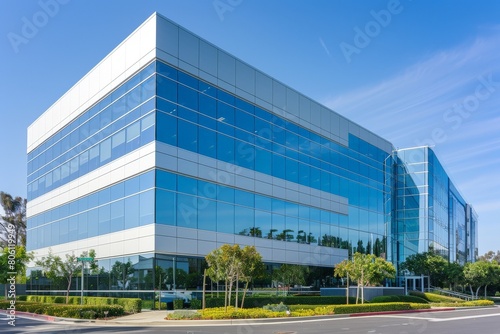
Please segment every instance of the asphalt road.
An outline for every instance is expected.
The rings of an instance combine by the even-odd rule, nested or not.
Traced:
[[[152,327],[140,326],[136,327],[128,326],[120,326],[109,324],[103,326],[90,323],[74,323],[46,322],[18,317],[15,328],[8,325],[4,315],[0,315],[0,333],[13,334],[44,333],[62,334],[93,333],[135,333],[204,334],[293,334],[297,333],[320,334],[328,333],[359,334],[462,334],[500,334],[500,308],[496,308],[473,309],[441,312],[383,315],[341,318],[334,317],[325,319],[318,319],[312,318],[302,321],[279,321],[272,323],[261,324],[250,322],[244,325],[196,325],[196,321],[190,326],[177,327],[171,326]]]

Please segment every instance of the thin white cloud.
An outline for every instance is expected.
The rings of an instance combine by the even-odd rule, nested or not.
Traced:
[[[387,78],[378,84],[362,87],[356,90],[340,94],[333,94],[322,99],[324,104],[372,131],[388,139],[397,147],[415,146],[434,142],[437,155],[450,176],[465,198],[474,206],[480,217],[480,247],[486,249],[497,247],[492,245],[485,232],[496,228],[500,212],[500,85],[494,87],[487,99],[482,99],[473,111],[467,116],[461,115],[460,122],[451,122],[447,116],[451,108],[477,96],[476,88],[491,75],[494,82],[500,82],[500,25],[483,29],[485,34],[468,43],[434,54],[412,65],[397,75]],[[437,130],[442,132],[444,140],[433,141],[433,135]],[[482,86],[481,91],[486,92],[488,87]]]
[[[400,139],[401,133],[416,133],[420,130],[441,124],[446,125],[443,120],[444,113],[456,104],[460,104],[469,96],[474,96],[476,87],[480,84],[478,77],[500,72],[500,52],[496,49],[500,41],[500,35],[494,35],[487,38],[478,38],[474,43],[451,50],[444,51],[411,66],[405,71],[376,85],[361,88],[346,94],[334,95],[325,98],[323,103],[331,108],[376,132],[387,136],[388,131],[390,140],[395,141],[391,134]]]

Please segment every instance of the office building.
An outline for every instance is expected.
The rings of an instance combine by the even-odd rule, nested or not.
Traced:
[[[102,271],[88,285],[88,290],[111,291],[121,290],[148,294],[157,286],[154,270],[162,269],[167,288],[196,288],[201,284],[202,260],[207,253],[224,244],[255,245],[269,267],[284,263],[305,265],[311,268],[313,284],[330,285],[333,266],[356,251],[376,254],[396,263],[410,253],[423,251],[432,245],[450,259],[471,260],[474,236],[468,233],[477,226],[475,214],[457,192],[440,166],[427,181],[413,185],[412,167],[388,141],[316,102],[195,35],[160,15],[155,13],[89,72],[28,128],[28,248],[41,258],[50,251],[60,255],[95,249]],[[421,200],[424,185],[436,184],[436,178],[449,186],[442,189],[434,186],[434,193],[455,198],[447,204],[453,206],[453,231],[458,231],[462,238],[445,241],[451,230],[437,229],[439,218],[424,216],[433,206],[430,194],[425,208]],[[432,160],[427,157],[421,164],[429,166]],[[435,229],[430,231],[426,224],[432,222]],[[431,156],[433,150],[422,148]],[[410,195],[398,195],[410,190]]]

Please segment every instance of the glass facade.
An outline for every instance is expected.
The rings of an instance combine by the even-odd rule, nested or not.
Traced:
[[[128,80],[93,107],[89,109],[28,154],[28,185],[27,198],[31,200],[80,177],[146,144],[154,140],[155,132],[154,126],[155,88],[154,63],[153,63]]]
[[[471,236],[477,228],[477,218],[467,218],[469,207],[449,178],[433,151],[428,147],[416,148],[399,150],[395,152],[396,172],[396,200],[393,233],[395,237],[396,244],[393,250],[397,256],[397,264],[401,263],[410,255],[423,252],[432,251],[442,256],[451,262],[457,262],[463,265],[468,261],[475,261],[475,256],[471,255],[471,251],[477,247],[477,240]]]
[[[66,125],[41,143],[31,147],[28,156],[28,198],[36,209],[28,209],[28,249],[35,251],[68,246],[75,250],[81,241],[106,239],[110,246],[104,250],[123,249],[121,256],[97,254],[101,273],[90,275],[88,291],[149,291],[157,287],[159,276],[167,277],[164,288],[195,288],[199,286],[206,253],[227,240],[243,240],[266,251],[268,269],[283,263],[299,263],[306,256],[311,272],[310,281],[319,286],[331,285],[331,266],[355,252],[372,253],[398,264],[410,255],[432,249],[452,261],[473,261],[477,252],[477,214],[463,199],[430,148],[419,148],[394,151],[391,144],[323,107],[313,108],[313,101],[288,88],[202,41],[188,38],[177,46],[190,45],[184,59],[148,58],[140,68]],[[149,227],[147,245],[121,246],[120,235],[142,236]],[[38,289],[58,289],[50,284],[34,281]],[[91,172],[100,177],[98,185],[89,178]],[[200,70],[195,70],[182,61],[190,61]],[[318,126],[322,121],[327,122],[330,130]],[[187,241],[194,241],[190,246],[178,251]],[[198,51],[200,62],[190,56]],[[59,192],[69,195],[62,200]]]

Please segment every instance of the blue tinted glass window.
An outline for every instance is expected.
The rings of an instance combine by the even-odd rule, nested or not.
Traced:
[[[177,118],[163,113],[158,111],[157,116],[157,140],[168,144],[176,146],[177,144]]]
[[[192,228],[197,228],[197,208],[198,204],[197,202],[197,198],[191,195],[177,194],[177,211],[176,215],[177,221],[177,226]]]
[[[154,194],[153,190],[149,190],[140,194],[140,226],[144,225],[154,223],[154,207],[155,203],[154,198]]]
[[[160,224],[171,225],[176,225],[176,198],[175,193],[167,191],[161,190],[156,190],[156,223]]]
[[[260,235],[264,238],[268,238],[273,236],[270,233],[272,229],[272,213],[256,210],[255,213],[255,229],[254,233]]]
[[[196,195],[198,190],[198,187],[197,180],[192,178],[181,175],[177,175],[177,190],[182,193]]]
[[[199,111],[200,113],[213,118],[216,118],[217,108],[217,104],[216,100],[212,98],[202,94],[199,94]]]
[[[190,75],[179,71],[178,74],[178,81],[194,89],[198,89],[198,80]]]
[[[197,152],[198,142],[198,132],[197,127],[195,124],[178,119],[178,145],[179,147],[193,152]]]
[[[176,189],[177,191],[177,179],[176,175],[171,173],[159,170],[157,170],[156,173],[156,185],[157,187],[175,191]]]
[[[227,104],[226,104],[219,101],[217,103],[217,119],[228,124],[234,124],[234,108]]]
[[[235,140],[236,150],[236,156],[235,163],[240,166],[243,167],[254,170],[255,156],[255,148],[253,145],[237,140]]]
[[[282,156],[277,154],[273,154],[272,167],[272,171],[273,171],[272,175],[276,177],[284,179],[286,176],[286,172],[285,157]]]
[[[157,95],[163,98],[173,102],[177,102],[177,83],[168,79],[158,76],[157,79]]]
[[[217,185],[217,199],[220,201],[222,201],[230,203],[234,203],[235,197],[233,188],[225,187],[226,186]]]
[[[136,195],[125,198],[125,215],[124,228],[127,229],[137,227],[139,226],[140,218],[140,195]]]
[[[198,198],[198,228],[205,230],[216,231],[217,225],[217,202],[204,198]]]
[[[254,207],[254,194],[246,191],[239,190],[235,190],[235,204],[237,204],[249,207]]]
[[[102,235],[110,232],[110,209],[109,204],[99,207],[99,218],[98,231],[99,235]]]
[[[255,153],[255,170],[262,173],[270,175],[272,171],[272,153],[266,150],[260,148],[256,148]]]
[[[194,90],[188,87],[179,84],[178,89],[178,104],[184,106],[193,110],[197,110],[198,108],[198,93]]]
[[[177,75],[178,71],[172,67],[165,64],[161,62],[156,62],[156,71],[160,74],[169,78],[174,79],[172,80],[177,80]]]
[[[271,211],[272,209],[272,201],[270,197],[254,194],[255,202],[255,208],[260,210],[267,211]]]
[[[154,178],[155,176],[153,171],[152,171],[139,175],[140,181],[140,189],[143,190],[145,190],[154,187]]]
[[[199,137],[198,146],[198,153],[209,157],[216,158],[216,139],[217,137],[215,132],[200,126],[198,129],[198,139]]]
[[[220,232],[234,234],[234,204],[227,204],[219,202],[217,204],[217,231]]]
[[[125,211],[124,204],[124,200],[119,200],[112,203],[111,202],[110,209],[110,232],[120,231],[124,229],[124,217]]]
[[[285,216],[277,214],[272,214],[272,229],[270,230],[270,234],[269,236],[273,239],[278,239],[283,240],[283,233],[285,229]]]
[[[235,217],[237,217],[234,222],[235,226],[235,234],[250,236],[250,235],[255,233],[254,224],[254,210],[252,209],[239,206],[235,206]]]
[[[231,138],[227,136],[221,134],[217,134],[217,158],[220,160],[228,162],[233,162],[234,160],[234,140]]]

